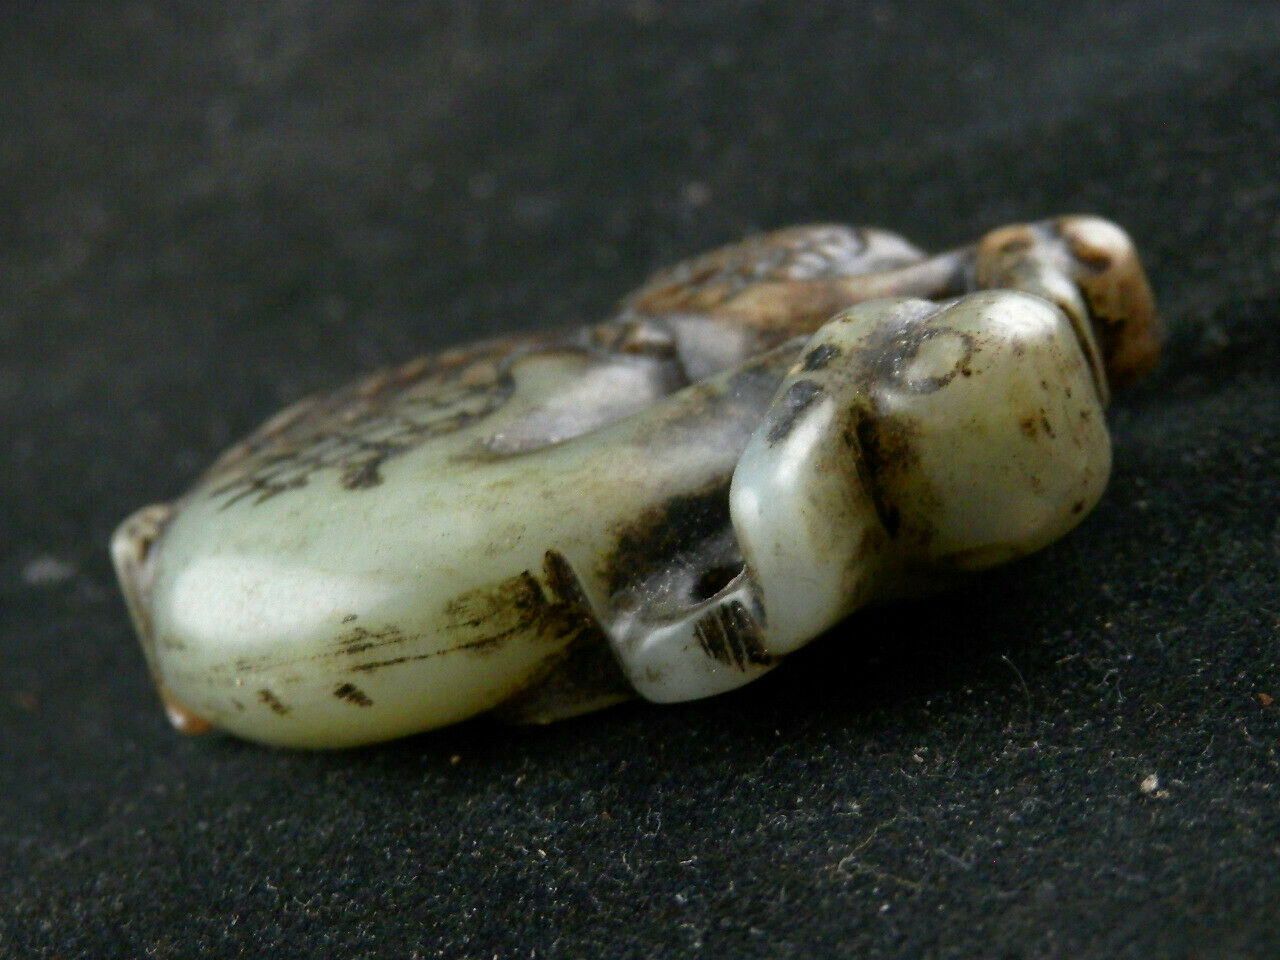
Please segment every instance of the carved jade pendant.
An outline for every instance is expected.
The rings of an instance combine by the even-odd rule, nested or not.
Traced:
[[[746,684],[862,606],[945,588],[969,573],[1026,555],[1068,532],[1094,507],[1108,478],[1111,451],[1103,414],[1111,386],[1132,380],[1156,360],[1159,333],[1150,292],[1127,235],[1110,223],[1086,216],[1001,228],[974,245],[928,258],[897,235],[827,225],[784,229],[717,250],[661,273],[621,303],[611,320],[569,332],[510,337],[422,358],[288,408],[223,455],[183,498],[139,510],[114,535],[113,558],[153,676],[175,726],[191,733],[217,726],[254,741],[300,747],[345,747],[414,733],[497,709],[512,720],[545,721],[588,711],[636,694],[660,703],[704,697]]]

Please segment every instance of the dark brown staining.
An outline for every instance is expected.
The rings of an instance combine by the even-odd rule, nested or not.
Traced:
[[[611,594],[616,594],[645,581],[655,573],[669,568],[674,560],[695,554],[710,540],[731,527],[728,492],[729,479],[719,479],[697,491],[674,496],[645,510],[640,516],[620,529],[614,551],[603,563],[600,572]]]
[[[1056,434],[1047,418],[1046,412],[1042,409],[1035,415],[1029,415],[1020,419],[1019,426],[1022,433],[1030,439],[1034,439],[1041,433],[1051,439],[1055,438]]]
[[[578,579],[564,555],[556,551],[547,551],[544,556],[544,576],[547,586],[553,597],[560,601],[585,605],[585,597]]]
[[[545,553],[542,582],[528,570],[492,586],[464,594],[451,601],[445,609],[452,621],[450,630],[461,630],[474,637],[466,645],[449,649],[467,649],[476,654],[487,654],[497,649],[499,645],[518,637],[557,640],[569,638],[595,625],[576,575],[563,555],[553,550]]]
[[[695,625],[694,632],[701,648],[708,657],[739,669],[745,669],[754,665],[768,665],[772,661],[763,644],[759,625],[742,603],[736,599],[713,609]]]
[[[404,643],[408,639],[395,625],[390,625],[374,631],[364,627],[355,627],[337,640],[337,651],[339,655],[353,656],[369,650],[391,645]]]
[[[319,471],[334,470],[341,489],[358,492],[380,485],[383,465],[435,437],[451,433],[485,417],[504,404],[514,389],[514,382],[504,365],[517,346],[542,346],[538,338],[498,341],[467,351],[451,351],[375,375],[330,394],[300,403],[295,411],[271,421],[215,464],[206,478],[226,478],[210,489],[209,496],[223,499],[222,510],[242,501],[258,504],[289,491],[307,487]]]
[[[916,320],[889,326],[860,352],[860,377],[869,388],[879,383],[917,394],[932,393],[944,387],[959,374],[972,376],[971,362],[979,344],[969,332],[947,327],[930,327]],[[922,346],[929,341],[941,337],[958,338],[962,348],[961,355],[949,370],[940,375],[913,378],[906,375]]]
[[[840,349],[833,344],[822,344],[807,353],[804,358],[802,368],[806,372],[813,372],[822,370],[833,360],[841,355]]]
[[[367,489],[382,484],[382,477],[379,469],[384,458],[380,455],[364,461],[348,465],[342,470],[339,482],[344,489],[351,490]]]
[[[540,584],[528,570],[512,578],[457,596],[447,604],[445,610],[450,619],[449,630],[467,629],[476,631],[493,640],[501,640],[525,627],[531,617],[545,601]]]
[[[892,499],[890,491],[902,488],[902,476],[914,466],[916,459],[913,447],[914,435],[908,424],[896,418],[877,415],[871,411],[856,407],[853,412],[853,430],[862,454],[858,465],[864,473],[865,486],[870,493],[879,521],[891,538],[896,538],[902,526],[901,511]]]
[[[334,696],[346,702],[359,707],[369,707],[373,705],[372,699],[353,683],[343,683],[334,690]]]
[[[495,709],[494,714],[503,721],[515,723],[543,723],[578,715],[633,698],[635,693],[622,671],[602,633],[597,630],[583,632],[562,649],[547,655],[543,668],[526,687]]]
[[[1084,509],[1085,504],[1084,501],[1078,501],[1072,505],[1071,511],[1073,515],[1079,515]]]
[[[567,644],[581,638],[588,638],[593,642],[606,643],[604,635],[590,610],[576,575],[564,557],[554,550],[545,554],[542,580],[527,571],[489,586],[459,595],[447,604],[446,610],[451,622],[446,629],[462,636],[460,642],[426,653],[405,655],[358,663],[349,668],[350,672],[365,673],[454,653],[491,654],[508,642],[539,640]]]
[[[350,668],[350,672],[357,672],[370,673],[383,668],[409,662],[414,662],[434,656],[434,654],[423,654],[425,655],[404,656],[375,661],[370,661],[354,665]]]
[[[349,672],[358,673],[370,673],[388,667],[428,660],[438,656],[460,652],[489,653],[499,641],[492,637],[482,637],[475,640],[460,643],[441,649],[419,654],[405,655],[355,664],[349,668]]]
[[[572,715],[618,702],[634,695],[610,649],[606,636],[590,609],[579,579],[564,556],[556,551],[548,551],[544,556],[542,583],[546,588],[538,614],[530,620],[527,628],[540,638],[563,640],[563,644],[551,650],[524,689],[502,705],[497,712],[502,718],[515,722],[541,722]]]
[[[290,712],[290,708],[285,704],[268,688],[263,688],[258,691],[258,699],[277,715],[284,716]]]
[[[537,628],[539,635],[548,639],[560,639],[592,645],[607,644],[607,639],[590,607],[578,577],[562,554],[556,551],[547,551],[544,556],[543,578],[547,589],[546,604],[541,608]]]
[[[760,283],[784,285],[792,298],[818,281],[849,274],[849,261],[857,263],[866,246],[865,240],[854,230],[838,227],[802,227],[784,229],[749,238],[682,262],[655,275],[628,299],[627,304],[640,313],[651,314],[710,311],[732,300],[746,289]],[[778,293],[779,309],[785,309],[791,305],[784,293]],[[829,317],[834,310],[828,309],[819,315],[810,316],[815,321]],[[801,263],[805,280],[796,281],[797,268]]]
[[[766,436],[767,443],[777,444],[788,436],[803,413],[823,395],[822,387],[814,381],[806,380],[796,380],[770,410],[770,417],[774,419]]]

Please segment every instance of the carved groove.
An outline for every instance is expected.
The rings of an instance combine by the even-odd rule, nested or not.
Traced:
[[[773,661],[765,649],[759,626],[742,602],[735,599],[717,607],[697,622],[693,631],[701,648],[706,655],[722,663],[744,670],[751,666],[767,665]]]

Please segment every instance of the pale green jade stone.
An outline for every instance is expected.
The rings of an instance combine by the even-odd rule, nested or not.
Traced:
[[[192,733],[216,726],[261,743],[335,748],[403,736],[497,709],[509,719],[542,722],[602,707],[636,693],[659,703],[704,697],[746,684],[862,606],[944,589],[971,573],[1038,550],[1078,524],[1103,494],[1112,457],[1103,414],[1110,382],[1130,381],[1155,359],[1158,332],[1150,294],[1127,237],[1107,221],[1075,217],[997,230],[977,245],[927,258],[894,234],[833,226],[789,228],[722,249],[659,274],[604,323],[563,334],[510,338],[418,360],[289,408],[229,452],[181,500],[140,510],[116,532],[112,554],[152,672],[175,726]]]

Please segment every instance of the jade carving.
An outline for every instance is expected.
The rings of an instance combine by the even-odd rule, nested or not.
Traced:
[[[506,337],[421,358],[287,408],[222,456],[181,499],[140,509],[116,531],[111,552],[161,700],[180,731],[221,728],[254,741],[297,747],[341,747],[402,736],[495,710],[515,721],[541,722],[593,710],[636,694],[660,703],[706,697],[748,683],[861,607],[950,588],[975,572],[1038,550],[1076,526],[1101,497],[1112,457],[1104,414],[1112,388],[1131,382],[1156,361],[1159,329],[1150,291],[1128,236],[1109,221],[1080,216],[1000,228],[974,244],[930,257],[888,231],[827,225],[795,227],[757,236],[666,269],[621,302],[609,320],[575,330]]]

